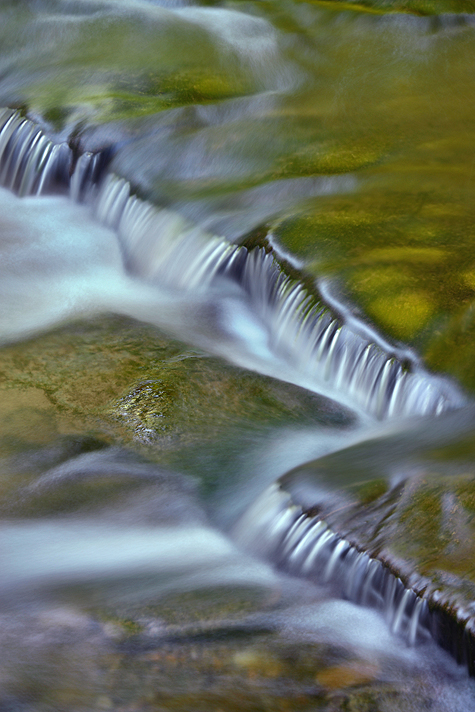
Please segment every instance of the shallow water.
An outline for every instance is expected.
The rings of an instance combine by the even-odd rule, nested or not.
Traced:
[[[427,576],[472,578],[473,386],[473,173],[474,21],[470,14],[422,16],[319,2],[220,3],[88,0],[35,0],[3,3],[0,13],[0,105],[21,108],[55,143],[69,141],[73,163],[82,151],[105,151],[109,172],[131,182],[98,186],[72,178],[72,198],[63,175],[42,194],[20,197],[0,187],[0,604],[0,710],[371,710],[465,710],[474,707],[475,689],[465,670],[429,639],[414,648],[390,628],[383,613],[341,599],[337,588],[279,571],[262,558],[262,542],[234,536],[244,512],[276,479],[285,475],[299,495],[337,511],[374,482],[388,488],[411,480],[438,487],[443,503],[438,531],[424,529],[415,513],[403,513],[414,536],[397,544]],[[319,294],[339,319],[323,330],[308,316]],[[122,213],[129,192],[161,209],[153,214],[130,211],[127,224]],[[2,155],[0,183],[19,190],[8,150]]]

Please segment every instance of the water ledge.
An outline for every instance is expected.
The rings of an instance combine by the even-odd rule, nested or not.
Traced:
[[[241,301],[259,323],[258,327],[265,335],[265,365],[276,358],[289,374],[292,381],[334,399],[372,419],[381,420],[419,415],[436,415],[464,406],[466,398],[450,380],[430,373],[395,346],[391,349],[353,321],[335,315],[316,288],[309,291],[304,275],[294,273],[272,250],[235,244],[222,237],[209,234],[174,211],[158,207],[136,196],[129,182],[109,171],[110,160],[115,150],[113,146],[98,153],[81,153],[66,143],[54,144],[33,122],[12,109],[0,109],[0,184],[20,196],[39,195],[47,193],[67,193],[73,201],[87,203],[96,219],[116,233],[126,270],[143,281],[181,294],[198,290],[216,299],[224,285],[238,288]]]
[[[291,574],[328,585],[335,594],[352,602],[381,611],[393,633],[398,634],[411,646],[431,638],[440,646],[451,654],[460,665],[464,665],[471,676],[475,676],[475,612],[458,598],[442,594],[432,582],[419,576],[386,552],[370,553],[354,538],[342,536],[319,515],[295,503],[290,493],[285,490],[281,483],[276,482],[264,491],[245,513],[233,528],[232,535],[239,545],[271,561],[279,568]]]

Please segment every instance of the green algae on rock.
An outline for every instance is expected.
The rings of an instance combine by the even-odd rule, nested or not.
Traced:
[[[460,381],[471,393],[475,392],[475,365],[473,357],[473,342],[475,335],[475,311],[472,292],[470,301],[463,303],[454,315],[445,319],[429,341],[426,356],[427,361],[430,367],[447,372]]]
[[[473,538],[475,531],[475,519],[472,500],[475,496],[475,475],[471,473],[447,476],[440,473],[429,472],[425,474],[419,474],[392,488],[368,503],[366,492],[370,483],[352,487],[352,492],[358,497],[361,491],[364,504],[357,501],[336,516],[344,535],[357,540],[366,551],[400,563],[404,562],[403,569],[410,570],[426,579],[426,585],[433,586],[445,579],[445,586],[450,580],[464,592],[471,591],[471,598],[475,600],[475,570],[473,566]]]
[[[252,441],[256,434],[283,426],[318,423],[330,426],[345,426],[353,422],[347,412],[328,401],[297,387],[253,374],[210,357],[165,337],[153,327],[121,317],[105,316],[64,326],[30,340],[3,348],[0,354],[0,387],[5,395],[0,412],[3,454],[11,454],[54,443],[56,438],[88,435],[106,443],[127,446],[150,457],[177,466],[182,453],[189,465],[199,451],[219,447],[221,453],[234,448],[240,439]]]
[[[15,88],[7,87],[11,103],[26,105],[36,114],[42,114],[58,131],[85,122],[99,123],[122,119],[140,118],[176,106],[221,100],[254,92],[267,84],[269,76],[261,65],[262,51],[276,59],[276,38],[271,27],[263,19],[229,9],[216,14],[212,8],[186,7],[168,9],[148,2],[123,5],[120,12],[113,5],[99,1],[77,4],[73,9],[69,2],[44,2],[44,14],[38,23],[35,8],[14,5],[3,7],[0,34],[5,56],[16,52],[19,41],[23,51],[16,66]],[[236,35],[241,30],[249,35],[247,52],[241,52]],[[226,41],[220,36],[219,23],[228,29]],[[32,51],[34,55],[33,71],[31,63]]]
[[[334,5],[338,8],[365,12],[384,13],[411,13],[424,16],[438,15],[446,13],[452,14],[453,13],[470,14],[475,12],[475,3],[471,0],[310,0],[314,3],[326,7],[330,7]]]
[[[475,474],[471,472],[444,474],[442,468],[434,465],[431,469],[416,474],[391,486],[386,480],[373,480],[353,483],[344,493],[335,498],[328,494],[316,499],[314,507],[308,510],[325,520],[334,532],[371,557],[380,561],[409,588],[425,598],[431,607],[448,611],[455,623],[460,615],[468,620],[474,614],[475,586],[474,548],[475,526]],[[293,476],[287,476],[286,488]]]

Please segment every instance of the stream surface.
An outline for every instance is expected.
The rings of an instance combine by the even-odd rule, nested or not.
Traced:
[[[389,623],[384,613],[342,598],[335,586],[278,569],[262,557],[258,518],[241,533],[253,504],[275,480],[306,466],[313,474],[311,496],[337,512],[357,491],[364,505],[403,484],[430,517],[432,530],[415,511],[403,510],[396,553],[440,587],[462,586],[466,600],[475,601],[475,427],[473,405],[475,382],[475,15],[452,3],[416,15],[375,4],[290,1],[3,0],[0,7],[0,105],[20,112],[0,116],[0,712],[83,712],[244,711],[449,712],[475,709],[475,684],[465,669],[428,637],[412,647]],[[48,169],[64,154],[71,162],[64,173]],[[8,135],[8,121],[29,120]]]

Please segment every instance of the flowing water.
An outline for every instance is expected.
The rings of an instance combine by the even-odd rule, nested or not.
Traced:
[[[475,545],[473,308],[475,284],[474,24],[471,4],[286,2],[189,2],[158,0],[4,0],[0,7],[0,436],[0,710],[256,710],[449,711],[475,709],[474,662]]]

